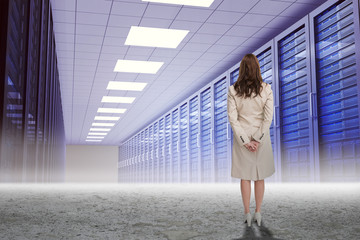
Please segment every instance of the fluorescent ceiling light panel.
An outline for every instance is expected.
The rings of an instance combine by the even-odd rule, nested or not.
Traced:
[[[136,91],[143,91],[143,90],[147,84],[148,83],[132,82],[125,82],[113,81],[109,81],[109,83],[107,87],[107,90],[119,90]]]
[[[119,59],[116,64],[115,69],[114,67],[114,72],[122,72],[137,73],[141,73],[156,74],[157,72],[161,67],[164,63],[164,62],[145,61],[129,60],[123,60]]]
[[[103,136],[87,136],[88,139],[102,139],[105,137]]]
[[[186,30],[171,29],[144,27],[132,26],[129,32],[126,40],[125,45],[143,46],[150,47],[175,48],[179,47],[178,46],[188,33],[190,31]]]
[[[98,108],[98,111],[96,112],[101,113],[123,113],[127,110],[123,108]]]
[[[87,139],[84,141],[91,142],[101,142],[102,140],[88,139]]]
[[[141,1],[147,2],[164,3],[171,4],[186,5],[191,6],[206,7],[210,7],[214,0],[143,0]]]
[[[95,132],[89,132],[88,135],[103,135],[103,136],[107,135],[107,133]]]
[[[92,123],[92,126],[98,126],[111,127],[115,125],[115,123]]]
[[[121,97],[107,96],[103,96],[102,101],[100,102],[107,103],[133,103],[133,102],[135,99],[135,97]]]
[[[95,116],[94,120],[100,120],[113,121],[117,121],[121,118],[119,117],[117,117],[103,116]]]
[[[107,132],[111,130],[110,128],[90,128],[90,131],[100,131]]]

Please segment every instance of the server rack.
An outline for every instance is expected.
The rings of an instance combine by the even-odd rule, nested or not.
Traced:
[[[171,158],[172,168],[172,182],[179,182],[179,110],[177,107],[176,109],[172,111],[172,116],[171,114],[172,119],[171,130],[172,128],[171,150],[170,148],[172,160]]]
[[[228,153],[228,135],[227,98],[227,94],[228,88],[227,83],[227,79],[226,77],[214,83],[214,144],[214,156],[215,166],[214,170],[215,178],[215,182],[228,182],[230,175],[230,159]]]
[[[200,172],[201,182],[211,182],[211,169],[212,156],[211,152],[212,144],[212,139],[211,116],[211,87],[208,87],[200,93],[200,145],[201,159],[200,164],[201,162]]]
[[[307,181],[310,179],[315,180],[315,168],[316,164],[312,147],[314,143],[313,138],[312,105],[313,99],[312,95],[311,84],[310,63],[308,27],[308,18],[307,16],[275,38],[276,67],[278,83],[276,91],[279,95],[280,125],[280,138],[281,150],[279,154],[282,160],[282,177],[284,181]]]
[[[153,155],[154,156],[153,163],[154,174],[154,178],[153,182],[159,182],[159,137],[158,122],[155,122],[153,126],[154,126],[153,129],[154,133],[153,131],[154,152]]]
[[[189,149],[190,158],[189,156],[190,168],[190,182],[198,182],[199,180],[200,168],[199,151],[200,147],[199,136],[199,98],[200,97],[196,96],[189,100],[189,139],[190,145]]]
[[[317,125],[315,129],[315,137],[317,144],[316,155],[318,159],[321,171],[319,175],[321,181],[346,180],[359,180],[360,166],[359,168],[360,150],[359,107],[359,67],[355,64],[359,64],[359,53],[355,50],[360,46],[359,37],[359,6],[357,1],[329,1],[310,14],[312,49],[312,61],[317,64],[312,68],[313,76],[316,76],[316,81],[313,81],[314,94],[317,107],[314,110],[314,115]]]
[[[148,182],[153,182],[154,176],[154,168],[153,149],[154,140],[153,139],[153,125],[150,125],[148,129],[149,129],[148,142],[149,146],[148,147],[148,151],[147,156],[148,154],[149,173]]]
[[[275,77],[274,64],[274,42],[275,41],[271,40],[253,53],[256,55],[259,61],[260,68],[263,81],[271,85],[272,91],[273,91],[274,101],[273,120],[270,126],[270,135],[272,146],[275,165],[276,170],[274,175],[267,179],[267,181],[281,181],[281,160],[278,156],[279,148],[278,140],[279,138],[278,134],[279,130],[278,120],[279,116],[278,111],[278,101],[277,97],[278,95],[276,91],[276,81],[274,81]]]
[[[165,180],[165,139],[164,132],[165,134],[164,127],[164,118],[161,118],[159,121],[159,182],[164,182]]]
[[[180,156],[180,182],[188,182],[189,164],[188,158],[189,152],[188,154],[189,149],[188,124],[188,104],[187,102],[180,106],[180,123],[179,128],[180,134],[179,132],[180,138],[179,142]]]
[[[165,166],[165,172],[164,170],[165,178],[165,182],[171,182],[172,180],[172,173],[171,154],[171,115],[170,113],[165,116]]]

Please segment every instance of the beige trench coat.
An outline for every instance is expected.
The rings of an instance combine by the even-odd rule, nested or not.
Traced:
[[[270,85],[264,82],[263,83],[263,88],[261,92],[261,96],[254,97],[255,93],[251,98],[245,98],[237,96],[233,85],[229,87],[227,99],[227,108],[228,118],[232,128],[233,132],[232,161],[231,176],[235,178],[240,178],[246,180],[261,180],[272,175],[275,171],[273,154],[269,130],[273,117],[273,93]],[[260,143],[256,152],[250,152],[244,145],[250,142],[252,138]]]

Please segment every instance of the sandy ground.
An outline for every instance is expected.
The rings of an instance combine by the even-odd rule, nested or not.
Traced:
[[[161,184],[157,185],[151,184],[47,184],[43,185],[19,184],[0,184],[0,239],[139,239],[277,239],[360,239],[360,183],[294,184],[283,184],[267,183],[262,209],[263,223],[260,228],[254,222],[249,229],[243,221],[243,212],[239,184],[170,185]],[[255,210],[254,196],[252,191],[251,204],[251,213]]]

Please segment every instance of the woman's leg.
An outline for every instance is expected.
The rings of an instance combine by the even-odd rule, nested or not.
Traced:
[[[256,180],[254,185],[255,191],[255,196],[256,208],[255,212],[260,212],[261,208],[261,206],[264,194],[265,187],[264,184],[264,180],[258,180],[257,182]]]
[[[251,187],[251,181],[249,180],[245,180],[241,179],[241,191],[242,197],[245,213],[246,214],[250,212],[250,208],[249,210],[250,205]]]

